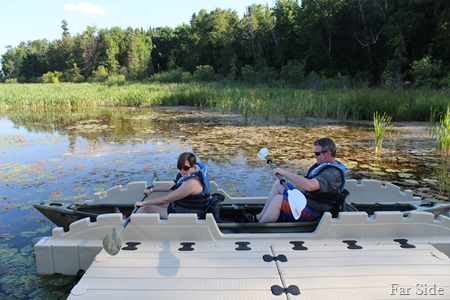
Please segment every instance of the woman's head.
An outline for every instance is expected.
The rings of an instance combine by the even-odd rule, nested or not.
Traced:
[[[181,153],[178,158],[177,165],[178,170],[182,170],[187,171],[192,168],[195,168],[196,166],[196,157],[193,153],[189,152],[183,152],[185,153]],[[189,169],[186,168],[189,167]]]

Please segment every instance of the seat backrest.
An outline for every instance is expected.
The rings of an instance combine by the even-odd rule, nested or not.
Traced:
[[[220,215],[220,209],[221,205],[219,203],[224,201],[225,197],[224,195],[217,193],[213,193],[215,194],[210,195],[208,199],[208,203],[204,210],[199,214],[198,215],[199,219],[204,219],[207,213],[212,213],[217,223],[221,222]]]
[[[330,212],[332,213],[333,218],[336,218],[338,215],[340,210],[341,211],[345,211],[346,209],[345,201],[346,199],[350,194],[350,192],[346,189],[344,189],[339,195],[338,201],[336,203]]]

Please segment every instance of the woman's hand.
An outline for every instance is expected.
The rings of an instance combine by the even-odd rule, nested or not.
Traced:
[[[151,187],[149,188],[148,188],[144,190],[144,194],[146,194],[148,196],[153,193],[153,188]]]
[[[135,207],[142,207],[146,204],[142,201],[141,203],[141,201],[137,201],[135,204]]]

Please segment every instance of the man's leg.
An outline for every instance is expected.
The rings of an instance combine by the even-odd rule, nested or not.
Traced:
[[[266,212],[274,198],[279,195],[282,195],[284,191],[284,187],[282,186],[278,180],[274,182],[274,183],[272,186],[271,191],[270,191],[263,209],[257,216],[258,220],[261,220],[262,217]],[[280,206],[281,208],[281,203]]]
[[[262,214],[258,215],[258,218],[259,222],[276,222],[278,219],[280,215],[282,202],[283,200],[283,195],[276,195],[268,204],[265,211]]]

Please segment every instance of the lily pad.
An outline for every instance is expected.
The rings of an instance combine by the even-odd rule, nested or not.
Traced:
[[[398,173],[398,176],[401,178],[407,178],[405,179],[412,177],[413,175],[414,174],[406,173]]]
[[[416,180],[406,179],[405,178],[404,182],[412,185],[418,185],[418,182]]]

